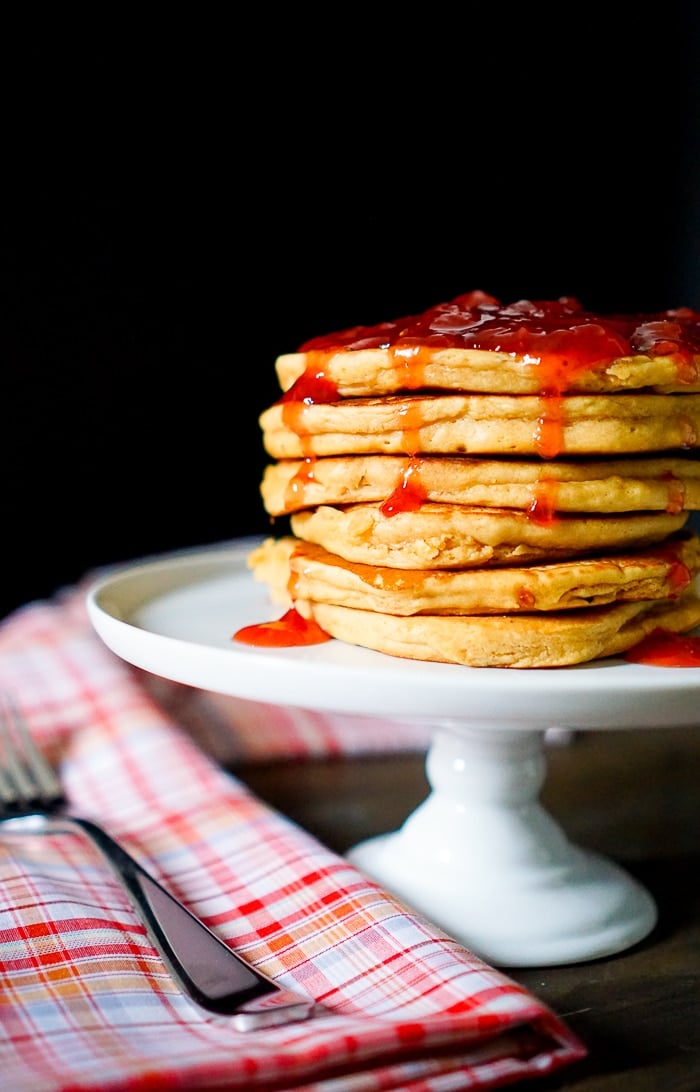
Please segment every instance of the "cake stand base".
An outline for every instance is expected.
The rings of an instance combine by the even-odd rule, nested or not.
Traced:
[[[602,857],[574,846],[537,800],[546,774],[545,732],[450,721],[437,727],[425,762],[431,793],[396,832],[365,841],[349,851],[348,858],[358,868],[489,963],[507,967],[549,966],[586,961],[620,952],[643,939],[657,923],[657,910],[651,895],[619,866]]]

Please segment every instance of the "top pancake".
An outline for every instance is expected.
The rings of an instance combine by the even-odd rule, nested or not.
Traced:
[[[480,291],[473,291],[430,307],[426,311],[370,326],[358,326],[318,337],[302,345],[298,352],[279,356],[275,366],[283,392],[302,384],[304,391],[293,395],[318,401],[321,389],[327,402],[333,390],[336,398],[378,396],[416,390],[437,390],[507,394],[570,393],[606,393],[646,389],[662,392],[700,392],[700,314],[687,308],[644,314],[604,314],[587,311],[572,297],[543,301],[521,300],[506,304]]]
[[[453,348],[403,355],[389,348],[379,348],[340,352],[303,352],[280,355],[274,364],[281,389],[286,392],[305,375],[321,373],[336,388],[339,397],[348,398],[393,394],[416,390],[435,390],[477,393],[538,394],[542,388],[543,378],[538,362],[504,352]],[[626,390],[648,389],[661,393],[700,392],[700,357],[696,358],[691,368],[680,369],[677,359],[670,355],[655,357],[634,354],[607,361],[589,370],[562,378],[563,390],[572,393],[608,393]]]

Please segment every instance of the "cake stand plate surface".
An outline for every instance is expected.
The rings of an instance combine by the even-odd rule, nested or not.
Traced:
[[[553,965],[594,959],[619,952],[643,939],[656,924],[657,910],[650,893],[613,862],[575,846],[538,801],[546,773],[547,731],[614,730],[692,726],[699,722],[700,668],[657,668],[611,659],[570,668],[534,669],[472,668],[399,659],[337,641],[301,648],[255,648],[231,639],[240,627],[277,618],[282,612],[248,570],[245,558],[259,539],[244,539],[219,546],[168,555],[116,569],[96,581],[87,594],[87,611],[97,634],[110,649],[130,664],[179,683],[244,699],[319,711],[417,721],[431,729],[425,769],[432,791],[396,832],[363,842],[347,854],[360,870],[492,964],[517,967]]]

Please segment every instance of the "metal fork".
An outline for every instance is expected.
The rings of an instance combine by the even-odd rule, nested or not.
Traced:
[[[60,781],[35,744],[24,719],[13,704],[5,701],[0,704],[0,823],[9,824],[13,831],[51,834],[67,827],[78,829],[97,846],[123,884],[150,937],[160,952],[169,970],[193,1002],[210,1013],[230,1017],[237,1030],[247,1030],[304,1019],[310,1015],[315,1002],[281,987],[244,961],[158,882],[104,830],[91,820],[70,815]]]

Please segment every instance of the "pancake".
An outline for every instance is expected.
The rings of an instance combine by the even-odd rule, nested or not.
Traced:
[[[286,392],[295,386],[294,397],[335,394],[336,398],[388,395],[408,390],[444,389],[457,391],[510,394],[594,392],[601,393],[655,388],[686,393],[700,389],[700,314],[688,308],[641,314],[604,314],[587,311],[575,297],[561,297],[556,300],[521,300],[505,303],[478,289],[428,307],[425,311],[372,325],[356,326],[317,337],[299,346],[298,352],[278,357],[276,369],[281,388]]]
[[[631,648],[658,627],[672,633],[687,633],[700,623],[700,597],[690,589],[678,599],[655,602],[627,602],[563,612],[474,616],[397,616],[324,603],[297,601],[296,606],[300,613],[315,620],[326,633],[345,642],[406,659],[448,663],[472,667],[531,668],[565,667],[620,654]]]
[[[401,616],[550,612],[585,608],[619,602],[677,598],[700,570],[700,537],[683,533],[657,549],[550,564],[505,568],[480,568],[472,570],[403,570],[352,563],[290,536],[267,540],[251,553],[248,563],[257,579],[269,585],[274,601],[291,607],[297,599]]]
[[[612,455],[694,449],[700,446],[700,394],[625,394],[609,395],[568,395],[560,398],[496,395],[428,395],[351,399],[339,402],[277,402],[263,411],[259,418],[266,452],[275,459],[354,454],[494,454],[504,456]]]
[[[385,501],[398,489],[404,489],[431,502],[528,510],[541,507],[558,512],[603,512],[654,511],[671,512],[700,509],[700,460],[680,457],[636,458],[577,462],[434,456],[351,455],[304,460],[285,460],[266,466],[260,488],[266,511],[273,517],[324,504],[339,505]]]
[[[414,511],[401,511],[385,517],[380,504],[364,504],[341,507],[325,505],[295,513],[290,518],[291,532],[302,540],[318,545],[348,561],[406,569],[434,569],[515,564],[546,560],[556,560],[613,550],[620,552],[652,545],[683,528],[689,517],[689,512],[586,516],[563,515],[551,521],[539,524],[523,511],[431,503],[424,503]]]
[[[446,390],[477,393],[538,394],[542,388],[542,370],[537,361],[505,352],[452,348],[409,353],[383,348],[283,354],[274,362],[281,389],[286,392],[303,376],[322,374],[336,388],[339,398],[351,398],[395,394],[413,390]],[[670,354],[654,357],[639,354],[619,357],[590,369],[563,376],[562,390],[571,393],[605,393],[646,388],[662,393],[700,391],[700,357],[696,357],[690,367],[680,368],[677,356]]]

